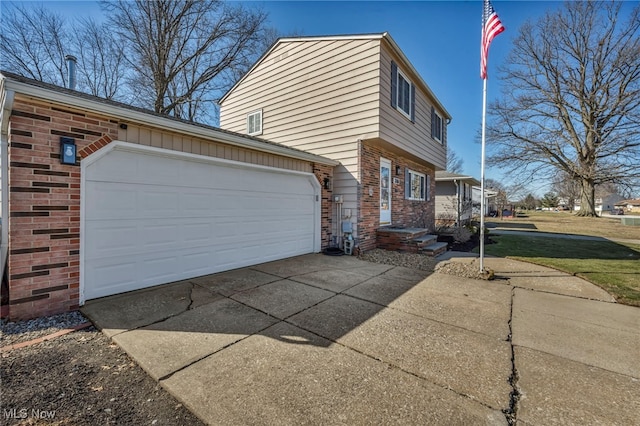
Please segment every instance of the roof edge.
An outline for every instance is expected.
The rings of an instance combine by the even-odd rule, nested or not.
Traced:
[[[218,100],[218,105],[222,104],[229,95],[245,80],[247,76],[251,74],[263,61],[279,45],[286,42],[315,41],[346,40],[368,40],[381,39],[388,33],[372,33],[364,34],[342,35],[301,36],[281,37],[276,40],[255,62],[251,67],[226,93]]]
[[[444,112],[445,118],[449,121],[453,118],[434,93],[389,33],[387,31],[379,33],[355,34],[351,35],[334,35],[312,36],[280,37],[270,47],[234,85],[219,99],[218,104],[222,104],[225,100],[271,53],[276,47],[285,42],[310,41],[356,40],[386,40],[394,51],[401,59],[404,63],[418,79],[420,84],[439,109]]]
[[[160,115],[153,112],[86,94],[19,76],[0,70],[0,76],[3,91],[11,90],[16,93],[62,104],[70,107],[83,109],[115,117],[125,122],[135,122],[156,127],[165,127],[170,124],[171,129],[189,135],[209,140],[217,141],[241,147],[301,160],[319,163],[332,166],[339,165],[338,161],[269,141],[194,122],[190,122],[173,117]]]
[[[388,32],[384,32],[382,38],[387,41],[396,54],[401,58],[404,63],[419,80],[420,83],[439,109],[444,112],[445,117],[447,121],[451,121],[452,117],[451,115],[434,93],[429,86],[424,80],[419,72],[418,72],[399,46],[391,36]]]

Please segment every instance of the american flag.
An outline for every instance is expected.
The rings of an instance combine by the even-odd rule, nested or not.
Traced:
[[[489,47],[493,38],[504,31],[505,29],[491,4],[489,0],[484,0],[482,23],[481,61],[481,79],[487,79],[487,67]]]

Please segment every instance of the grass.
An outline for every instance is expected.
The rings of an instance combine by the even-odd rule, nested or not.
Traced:
[[[510,235],[491,235],[491,239],[497,243],[485,245],[485,254],[516,259],[554,268],[583,278],[599,286],[611,294],[620,303],[640,307],[640,244],[620,243],[609,241],[595,241],[545,237]],[[594,235],[587,230],[583,227],[581,235]],[[601,219],[591,219],[599,223]],[[609,231],[598,229],[605,233]],[[634,238],[625,235],[624,238]]]
[[[504,229],[525,230],[534,230],[542,232],[598,236],[606,238],[634,239],[640,240],[640,226],[622,226],[620,217],[612,218],[603,217],[597,218],[593,218],[579,217],[569,212],[529,211],[512,219],[498,220],[487,220],[487,223]]]

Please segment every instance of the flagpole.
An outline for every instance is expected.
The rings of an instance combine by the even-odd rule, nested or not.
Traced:
[[[480,224],[480,272],[484,272],[484,257],[485,235],[485,157],[485,135],[486,113],[487,83],[486,75],[483,79],[483,100],[482,115],[481,148],[481,201]]]

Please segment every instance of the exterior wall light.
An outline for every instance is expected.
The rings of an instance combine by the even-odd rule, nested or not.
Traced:
[[[60,160],[62,164],[67,164],[76,165],[76,154],[77,148],[75,144],[75,139],[66,137],[60,137]]]
[[[396,175],[400,175],[401,173],[401,167],[398,165],[396,165],[395,169],[395,173]]]
[[[329,178],[327,177],[326,176],[323,180],[323,186],[325,190],[329,190],[331,187],[331,183]]]

